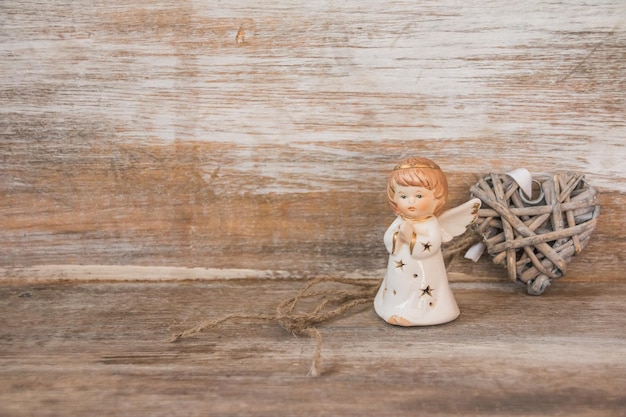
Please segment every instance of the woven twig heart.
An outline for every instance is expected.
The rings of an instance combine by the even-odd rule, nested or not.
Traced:
[[[506,266],[510,279],[527,285],[528,294],[541,295],[553,279],[565,275],[568,262],[586,246],[595,228],[600,209],[596,196],[596,190],[585,182],[583,175],[578,173],[566,173],[551,175],[533,175],[533,182],[536,188],[532,197],[525,196],[515,181],[506,174],[491,174],[480,180],[470,191],[484,202],[473,228],[482,236],[494,263]]]

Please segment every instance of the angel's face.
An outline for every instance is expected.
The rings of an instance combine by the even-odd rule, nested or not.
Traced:
[[[433,191],[423,187],[413,186],[402,186],[396,184],[395,188],[394,201],[396,204],[398,214],[402,215],[405,218],[413,220],[418,220],[432,215],[437,205],[437,199],[436,199]]]

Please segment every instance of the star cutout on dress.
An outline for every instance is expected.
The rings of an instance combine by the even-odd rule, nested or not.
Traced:
[[[427,251],[431,252],[430,251],[431,246],[432,246],[430,242],[425,242],[427,243],[422,243],[423,249],[423,251]]]
[[[434,289],[430,288],[429,284],[426,288],[422,289],[421,288],[422,293],[421,296],[428,295],[432,297],[432,291],[434,291]]]
[[[396,265],[396,268],[398,268],[402,269],[404,265],[405,265],[401,259],[399,261],[395,261]]]

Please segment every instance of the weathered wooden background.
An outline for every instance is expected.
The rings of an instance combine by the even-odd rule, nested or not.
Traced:
[[[344,274],[377,276],[386,261],[380,237],[392,218],[384,196],[384,177],[399,158],[416,154],[434,158],[450,175],[453,203],[462,201],[479,175],[525,167],[532,171],[576,170],[587,174],[587,179],[602,192],[603,216],[583,262],[573,262],[571,279],[616,280],[624,267],[626,196],[626,6],[622,0],[587,2],[498,1],[480,2],[442,1],[399,2],[327,1],[234,2],[214,1],[7,1],[0,3],[0,265],[5,276],[40,265],[120,265],[219,268],[254,271],[282,271],[287,275]],[[456,264],[457,271],[486,279],[501,277],[486,258],[480,265]]]
[[[100,416],[405,415],[525,415],[624,416],[626,375],[625,305],[626,203],[626,3],[622,0],[385,1],[117,0],[0,0],[0,416]],[[566,277],[541,297],[528,296],[485,256],[476,264],[462,260],[453,263],[450,279],[463,314],[446,326],[401,329],[384,324],[369,305],[321,328],[325,341],[320,379],[305,378],[313,347],[309,339],[295,338],[272,323],[237,322],[174,344],[166,343],[173,333],[229,312],[270,312],[278,302],[293,295],[312,275],[381,279],[387,259],[381,236],[393,217],[385,199],[385,176],[399,159],[416,154],[435,159],[449,175],[452,205],[464,201],[479,176],[524,167],[534,172],[579,171],[599,190],[602,213],[590,245],[573,261]]]

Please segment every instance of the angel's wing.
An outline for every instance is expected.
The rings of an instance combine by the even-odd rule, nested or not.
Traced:
[[[438,217],[439,224],[441,229],[443,242],[449,242],[453,237],[461,235],[466,229],[476,218],[481,204],[481,200],[477,198],[473,198],[467,202],[454,208],[447,210]]]

